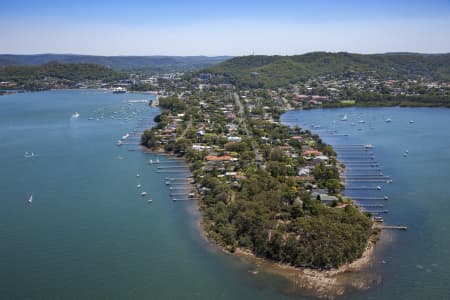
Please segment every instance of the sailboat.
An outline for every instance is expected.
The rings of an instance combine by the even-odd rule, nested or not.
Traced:
[[[33,195],[31,194],[28,200],[28,204],[29,202],[31,204],[33,200]]]
[[[341,119],[341,121],[347,121],[348,119],[347,115],[345,114]]]

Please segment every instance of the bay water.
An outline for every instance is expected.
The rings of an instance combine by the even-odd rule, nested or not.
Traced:
[[[188,172],[158,173],[156,164],[150,165],[147,161],[159,159],[163,163],[168,157],[136,151],[136,145],[115,146],[116,142],[125,134],[151,126],[159,110],[144,103],[129,103],[128,100],[152,100],[152,94],[114,94],[98,90],[61,90],[45,92],[13,94],[0,97],[0,299],[306,299],[300,294],[287,292],[291,285],[282,278],[263,273],[253,274],[254,265],[223,253],[202,238],[198,229],[199,217],[193,202],[172,202],[164,177],[186,177]],[[346,109],[287,112],[283,117],[285,123],[315,130],[330,144],[374,144],[373,150],[385,174],[390,175],[395,182],[383,186],[383,192],[391,197],[385,204],[390,213],[383,217],[388,224],[409,226],[407,232],[389,232],[386,236],[389,242],[377,250],[373,271],[382,274],[382,283],[367,291],[344,295],[342,299],[447,299],[450,294],[449,223],[448,219],[450,187],[447,182],[450,165],[449,111],[445,109],[352,108]],[[343,114],[349,114],[349,122],[338,121]],[[406,148],[410,151],[408,157],[402,156]],[[364,118],[366,123],[359,125],[358,118]],[[76,111],[81,115],[77,118],[71,118]],[[33,203],[28,203],[29,195],[33,195]],[[139,194],[144,191],[149,194],[144,197]],[[391,123],[383,122],[389,116]]]
[[[320,135],[324,141],[336,147],[338,155],[349,157],[344,150],[346,145],[373,145],[374,158],[380,165],[381,172],[392,179],[393,183],[348,183],[352,185],[373,187],[379,185],[383,190],[360,191],[350,190],[344,192],[355,196],[358,192],[370,197],[390,197],[387,201],[375,201],[371,203],[382,203],[388,214],[382,214],[386,225],[400,225],[409,227],[407,231],[384,231],[383,236],[383,246],[377,248],[373,271],[379,272],[382,278],[382,283],[366,292],[344,297],[354,299],[450,299],[450,186],[448,182],[450,169],[450,110],[443,108],[356,108],[291,111],[284,114],[282,119],[286,125],[302,127]],[[352,166],[362,168],[365,166]]]

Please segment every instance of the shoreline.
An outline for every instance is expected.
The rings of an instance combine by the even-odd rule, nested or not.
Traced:
[[[381,238],[382,231],[373,232],[369,239],[365,249],[360,258],[336,268],[327,269],[303,268],[280,262],[273,261],[263,257],[259,257],[250,250],[246,249],[238,248],[232,251],[217,243],[209,234],[205,228],[203,221],[201,203],[198,198],[191,207],[193,211],[192,214],[198,216],[194,219],[194,225],[200,236],[207,244],[215,249],[239,259],[255,264],[256,270],[253,271],[249,270],[249,274],[258,275],[261,270],[262,273],[273,274],[282,277],[292,284],[292,289],[317,298],[332,299],[351,291],[369,289],[374,283],[378,284],[381,282],[381,278],[369,272],[363,276],[361,273],[371,267],[373,263],[375,246]],[[178,157],[173,152],[168,152],[162,148],[152,149],[142,145],[143,152],[161,154],[163,153],[172,158],[176,158],[182,163],[188,165],[192,176],[191,163],[184,157]],[[195,177],[194,181],[190,183],[192,190],[199,198],[203,196],[196,190],[195,182]],[[340,177],[346,165],[338,161]],[[375,229],[377,225],[373,224],[372,228]],[[296,109],[291,109],[284,112],[292,111]],[[343,194],[338,195],[345,197]]]
[[[337,268],[327,269],[322,270],[318,269],[297,267],[280,262],[272,261],[263,257],[259,257],[249,250],[241,248],[237,248],[232,252],[215,242],[213,238],[209,237],[208,233],[205,229],[199,200],[194,200],[195,204],[190,207],[194,210],[192,213],[193,217],[194,225],[200,237],[211,247],[221,252],[242,260],[255,266],[255,270],[249,270],[249,273],[256,276],[261,272],[262,273],[277,275],[287,280],[293,285],[292,289],[303,294],[323,299],[333,299],[348,292],[356,290],[368,290],[374,283],[378,284],[382,281],[380,277],[369,273],[364,276],[351,276],[357,275],[370,268],[373,264],[375,247],[382,235],[382,231],[371,236],[365,249],[361,257],[354,261],[343,265]],[[164,154],[173,159],[176,157],[179,162],[190,166],[190,163],[183,157],[177,157],[174,153],[167,152],[163,149],[152,150],[142,145],[142,150],[147,153]],[[196,189],[195,183],[190,183],[194,192],[200,197],[201,196]],[[351,280],[345,278],[350,276]]]

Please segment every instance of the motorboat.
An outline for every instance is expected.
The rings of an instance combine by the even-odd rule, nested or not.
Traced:
[[[74,119],[76,119],[80,117],[80,114],[78,112],[74,112],[76,113],[72,114],[71,118]]]
[[[120,94],[125,93],[128,91],[125,88],[121,87],[116,87],[118,88],[113,88],[112,90],[113,94]]]
[[[24,157],[27,158],[31,158],[35,156],[34,152],[25,152]]]

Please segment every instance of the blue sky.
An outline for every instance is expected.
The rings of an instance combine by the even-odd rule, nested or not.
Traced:
[[[235,1],[177,1],[173,0],[153,1],[83,1],[40,1],[2,0],[0,4],[0,53],[28,54],[37,53],[71,53],[105,55],[244,55],[252,53],[289,55],[315,51],[345,51],[363,53],[376,53],[400,51],[435,53],[450,52],[450,0],[431,0],[425,1],[409,0],[339,1],[321,0]]]

